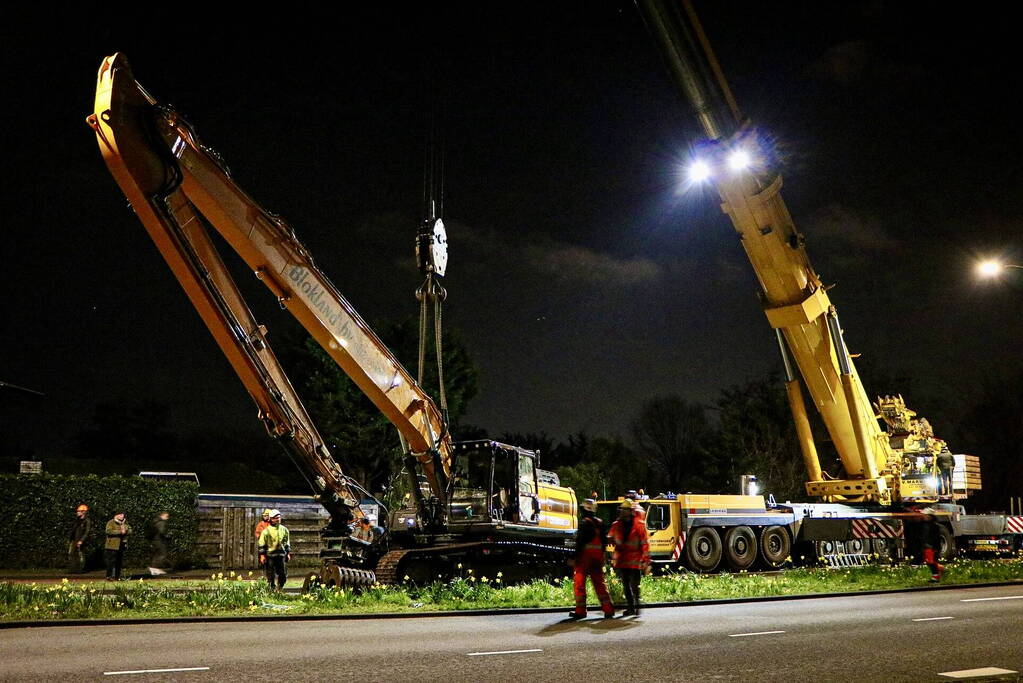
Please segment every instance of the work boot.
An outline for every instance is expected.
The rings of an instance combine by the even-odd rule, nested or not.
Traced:
[[[614,619],[615,615],[614,611],[610,612],[604,613],[603,618],[606,619]]]
[[[576,620],[584,619],[587,615],[585,613],[581,614],[574,611],[568,613],[569,619]]]
[[[623,611],[622,616],[633,616],[637,614],[636,610],[630,607]]]

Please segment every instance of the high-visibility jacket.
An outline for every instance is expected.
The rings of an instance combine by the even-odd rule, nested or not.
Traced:
[[[291,553],[290,540],[290,535],[288,530],[282,523],[275,526],[271,524],[262,531],[259,541],[259,552],[263,555],[283,555]]]
[[[609,533],[609,540],[614,544],[613,563],[614,568],[631,569],[645,569],[650,563],[650,557],[648,535],[643,518],[634,515],[624,520],[620,519],[614,522]],[[625,537],[625,530],[631,527],[627,537]]]

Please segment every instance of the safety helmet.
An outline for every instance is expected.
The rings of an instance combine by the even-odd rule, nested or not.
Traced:
[[[627,499],[623,499],[619,507],[620,510],[633,510],[634,508],[633,502],[629,499],[625,498]]]
[[[81,504],[76,507],[76,512],[86,512],[90,509],[89,508],[86,504]]]
[[[269,516],[272,518],[281,516],[281,512],[277,509],[273,509],[269,511]]]
[[[263,510],[262,515],[263,516],[270,516],[272,510],[268,508],[267,508]]]

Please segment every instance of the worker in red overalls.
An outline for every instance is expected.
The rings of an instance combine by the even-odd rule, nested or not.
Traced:
[[[600,602],[605,619],[614,618],[614,609],[605,582],[603,574],[605,548],[607,539],[602,520],[595,516],[595,502],[591,499],[586,499],[581,506],[581,517],[577,534],[574,561],[574,582],[575,610],[568,614],[571,619],[584,619],[587,613],[586,602],[586,581],[589,577]]]
[[[613,565],[622,580],[627,606],[622,616],[639,615],[640,593],[640,577],[651,563],[649,547],[648,535],[643,515],[636,514],[634,501],[625,498],[619,507],[619,517],[610,528],[609,541],[614,544]]]

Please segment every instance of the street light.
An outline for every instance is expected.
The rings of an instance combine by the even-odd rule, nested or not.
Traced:
[[[995,259],[989,259],[979,262],[976,266],[976,272],[981,278],[990,279],[996,278],[1005,270],[1010,268],[1023,269],[1023,265],[1013,264],[1007,264]]]

